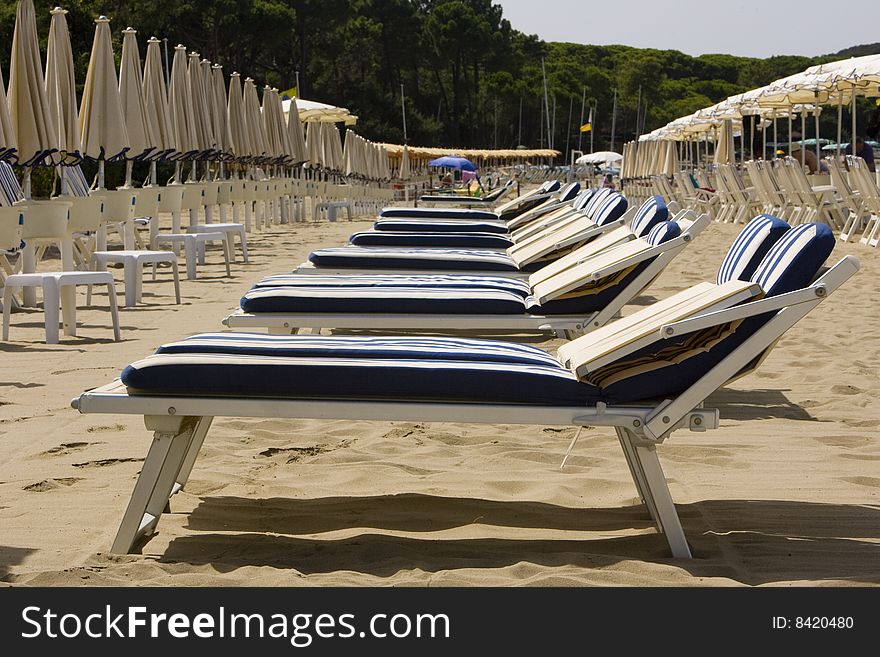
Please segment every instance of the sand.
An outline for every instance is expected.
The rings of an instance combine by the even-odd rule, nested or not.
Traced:
[[[171,510],[138,555],[107,554],[151,438],[139,416],[79,415],[68,402],[85,389],[109,382],[130,362],[150,353],[158,344],[198,332],[222,330],[221,320],[251,283],[264,274],[287,272],[314,247],[341,244],[350,232],[368,227],[367,221],[278,226],[251,236],[252,263],[235,265],[232,279],[226,279],[215,251],[197,281],[183,281],[184,303],[175,306],[167,278],[145,285],[145,305],[121,311],[124,342],[113,343],[104,294],[80,314],[80,337],[45,346],[40,311],[13,314],[12,341],[0,346],[0,582],[21,585],[802,585],[872,585],[880,583],[880,443],[877,438],[880,421],[880,331],[877,324],[876,293],[880,267],[875,249],[839,243],[832,258],[853,253],[862,259],[863,271],[786,335],[757,373],[736,381],[707,400],[721,411],[722,428],[706,433],[677,432],[658,450],[696,559],[673,560],[640,505],[612,430],[586,430],[565,470],[557,468],[574,429],[554,427],[221,418],[215,421],[186,489],[171,500]],[[738,227],[713,224],[627,312],[700,280],[711,279]],[[560,341],[534,336],[529,341],[552,350]]]

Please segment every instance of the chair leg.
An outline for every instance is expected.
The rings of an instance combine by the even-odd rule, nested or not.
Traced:
[[[617,427],[616,432],[632,478],[638,494],[645,506],[651,518],[660,529],[660,527],[655,506],[646,482],[644,473],[641,468],[631,440],[631,437],[626,429]]]
[[[123,264],[125,295],[125,307],[135,307],[139,298],[138,282],[140,278],[138,270],[139,268],[138,263],[132,258],[126,258]]]
[[[70,336],[75,337],[77,333],[76,310],[76,289],[73,285],[62,287],[59,291],[62,316],[62,325],[64,334]]]
[[[3,315],[2,336],[3,342],[8,341],[11,310],[12,305],[13,291],[12,287],[8,283],[4,286],[3,295]]]
[[[214,417],[207,416],[198,418],[197,423],[193,431],[192,436],[179,472],[176,478],[176,482],[172,490],[172,495],[184,488],[188,480],[197,457]]]
[[[242,252],[243,263],[247,264],[249,262],[247,242],[247,238],[244,230],[240,228],[239,233],[239,237],[240,245]],[[230,243],[230,250],[231,256],[234,262],[234,241]]]
[[[46,343],[49,344],[57,344],[59,341],[59,309],[60,301],[57,282],[54,278],[46,278],[43,282],[43,295]]]
[[[117,299],[116,297],[115,286],[113,282],[107,283],[109,299],[109,305],[114,331],[114,338],[117,342],[121,341],[121,334]]]
[[[231,276],[231,267],[230,269],[231,256],[229,244],[225,239],[223,242],[223,249],[224,259],[226,271],[226,276],[229,277]]]
[[[187,278],[191,280],[197,279],[197,264],[199,264],[195,247],[197,240],[194,234],[186,237],[185,244],[185,253],[187,274]]]
[[[173,278],[175,293],[176,303],[179,305],[181,302],[180,287],[179,272],[179,268],[176,260],[171,262],[172,268]]]
[[[190,444],[193,431],[197,423],[197,418],[181,418],[180,425],[173,431],[155,431],[152,443],[119,528],[111,549],[111,553],[122,554],[130,552],[138,539],[153,532],[168,501]]]

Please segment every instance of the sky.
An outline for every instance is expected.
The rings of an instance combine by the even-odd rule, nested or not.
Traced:
[[[518,31],[536,35],[546,41],[562,41],[597,45],[620,44],[643,48],[674,49],[693,55],[717,53],[756,57],[786,54],[813,56],[832,53],[850,46],[880,41],[880,30],[874,30],[880,18],[880,4],[875,0],[755,0],[747,2],[737,0],[604,0],[493,0],[504,8],[504,15]]]

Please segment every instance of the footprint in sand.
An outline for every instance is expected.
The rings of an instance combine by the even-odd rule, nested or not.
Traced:
[[[33,492],[46,492],[58,489],[62,487],[68,487],[73,485],[82,480],[82,478],[69,477],[67,478],[51,478],[22,487],[24,491]]]
[[[121,424],[115,424],[111,425],[99,425],[91,426],[87,428],[87,432],[92,433],[120,432],[125,431],[126,427]]]
[[[63,443],[42,453],[41,456],[52,456],[67,455],[84,449],[91,445],[104,444],[102,443],[76,442],[71,442],[69,443]]]
[[[880,478],[861,476],[855,477],[847,477],[841,478],[841,480],[854,484],[871,488],[880,488]]]
[[[341,449],[348,447],[354,441],[344,441],[336,446],[329,446],[325,444],[321,444],[305,447],[271,448],[266,449],[259,453],[259,456],[269,458],[281,455],[287,455],[286,463],[294,463],[299,461],[306,457],[311,457]]]
[[[112,458],[110,459],[103,459],[71,464],[77,468],[81,468],[104,467],[124,463],[143,462],[145,458]]]
[[[835,394],[850,395],[856,395],[865,391],[857,387],[850,385],[835,385],[831,387],[830,391]]]

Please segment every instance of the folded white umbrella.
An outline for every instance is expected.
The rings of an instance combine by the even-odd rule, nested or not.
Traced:
[[[299,116],[295,99],[291,99],[288,105],[289,109],[287,116],[287,129],[291,144],[293,163],[302,163],[308,159],[307,154],[303,126]]]
[[[150,142],[156,146],[157,154],[164,157],[174,151],[179,150],[177,137],[170,118],[167,91],[162,65],[159,45],[160,41],[155,37],[151,37],[148,42],[144,71],[142,91],[145,105],[147,134]]]
[[[215,63],[211,69],[211,88],[212,94],[211,107],[216,147],[220,152],[226,155],[230,154],[232,141],[230,134],[230,128],[227,111],[227,91],[223,75],[222,66]]]
[[[408,149],[405,144],[404,147],[401,158],[401,162],[399,172],[399,178],[402,180],[409,180],[411,177],[411,171],[409,153]]]
[[[16,143],[15,134],[9,112],[9,108],[6,95],[5,85],[3,79],[2,70],[0,70],[0,157],[4,157],[10,154],[16,149]]]
[[[261,116],[259,99],[254,81],[250,78],[246,78],[244,84],[243,92],[244,116],[252,152],[251,155],[255,157],[265,157],[268,152],[268,147]]]
[[[726,118],[722,123],[718,133],[718,141],[716,145],[715,157],[714,160],[715,164],[731,164],[733,155],[733,131],[732,120]]]
[[[272,92],[270,87],[266,85],[263,90],[261,114],[261,120],[267,143],[267,154],[273,158],[280,158],[282,155],[282,148],[279,128],[274,119],[274,110],[272,100]]]
[[[84,155],[99,161],[99,188],[104,188],[103,163],[124,155],[129,148],[129,140],[123,115],[112,48],[111,36],[108,18],[102,16],[95,20],[96,26],[95,35],[81,103],[79,120],[82,151]]]
[[[322,167],[324,163],[322,144],[322,136],[321,123],[315,121],[306,123],[306,135],[307,157],[308,161],[312,167]]]
[[[249,158],[252,154],[252,149],[244,113],[243,91],[239,72],[233,72],[230,78],[230,83],[228,91],[227,110],[227,115],[230,131],[230,150],[237,159]]]
[[[137,159],[145,156],[158,147],[148,134],[145,101],[143,95],[143,78],[139,53],[135,30],[129,27],[123,30],[123,38],[119,85],[120,100],[131,150],[127,155],[129,159]],[[126,183],[130,185],[130,173],[131,169],[130,164],[127,169]]]
[[[49,109],[52,114],[57,136],[58,147],[65,155],[69,155],[69,162],[76,162],[79,158],[80,140],[74,71],[72,51],[66,18],[67,10],[56,7],[51,12],[51,19],[47,50],[45,76],[46,97]]]
[[[199,54],[192,51],[189,55],[187,73],[193,110],[194,138],[195,147],[203,153],[211,150],[214,144],[204,84],[204,78]]]
[[[175,49],[168,93],[169,114],[174,133],[176,137],[178,150],[181,155],[190,154],[197,150],[191,94],[187,73],[187,59],[185,46],[179,44]]]
[[[22,0],[18,3],[12,46],[8,98],[11,122],[17,146],[19,163],[27,165],[40,163],[46,155],[58,149],[57,133],[47,101],[41,64],[34,9],[32,0]]]
[[[281,151],[285,163],[288,164],[294,161],[294,153],[292,141],[284,117],[282,101],[279,92],[278,88],[272,88],[272,100],[273,120],[275,121],[280,137]]]

